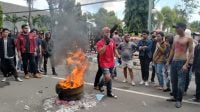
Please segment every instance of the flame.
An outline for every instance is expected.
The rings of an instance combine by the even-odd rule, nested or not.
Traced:
[[[87,65],[87,61],[86,57],[84,53],[80,48],[78,51],[77,49],[77,51],[73,53],[73,52],[68,53],[69,56],[68,57],[66,60],[67,64],[72,65],[73,67],[73,68],[70,74],[68,75],[67,76],[65,80],[61,80],[59,83],[60,87],[64,89],[70,89],[77,88],[83,85],[84,81],[83,79],[85,71],[86,71]]]

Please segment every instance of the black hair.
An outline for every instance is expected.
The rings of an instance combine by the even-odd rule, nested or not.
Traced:
[[[168,39],[170,45],[171,44],[172,45],[173,44],[174,36],[173,34],[168,34],[164,37],[167,39]]]
[[[163,32],[157,32],[157,36],[158,34],[161,35],[163,38],[165,36]]]
[[[23,29],[29,25],[26,24],[24,24],[20,27]]]
[[[33,29],[29,32],[32,33],[35,31],[37,34],[38,30],[37,29]]]
[[[49,33],[51,38],[51,32],[46,32],[45,35],[46,38]]]
[[[147,30],[143,30],[142,33],[145,33],[149,35],[149,31]]]
[[[11,31],[7,28],[3,28],[2,31],[2,32],[9,31]]]
[[[113,33],[116,35],[119,33],[116,31]]]

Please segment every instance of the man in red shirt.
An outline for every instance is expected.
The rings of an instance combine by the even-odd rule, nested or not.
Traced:
[[[110,28],[106,27],[105,27],[101,30],[104,32],[102,32],[103,34],[102,39],[98,41],[96,45],[97,51],[99,55],[99,60],[100,68],[101,68],[104,75],[104,77],[102,81],[101,81],[99,85],[99,90],[102,92],[103,91],[102,88],[104,84],[105,81],[107,88],[107,95],[108,97],[112,97],[117,98],[117,96],[113,95],[112,92],[112,85],[111,74],[113,74],[114,62],[115,62],[114,59],[115,54],[118,58],[120,57],[116,49],[116,47],[115,42],[111,39],[110,38]]]
[[[34,58],[34,56],[36,53],[36,46],[35,37],[31,34],[30,34],[28,30],[29,30],[29,29],[28,25],[22,25],[22,32],[20,33],[19,34],[17,38],[17,43],[16,41],[18,56],[21,61],[22,58],[23,63],[23,67],[25,75],[25,79],[29,79],[30,78],[28,74],[28,65],[30,65],[30,67],[33,73],[34,78],[41,78],[41,76],[37,74],[36,66]]]

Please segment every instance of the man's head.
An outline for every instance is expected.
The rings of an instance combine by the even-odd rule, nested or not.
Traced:
[[[23,34],[24,33],[28,33],[29,31],[29,26],[25,24],[21,26]]]
[[[130,40],[130,35],[129,34],[125,34],[124,37],[125,42],[128,43]]]
[[[29,32],[35,37],[36,37],[38,32],[37,29],[33,29]]]
[[[147,39],[149,35],[149,31],[145,30],[143,32],[142,30],[142,35],[143,39]]]
[[[163,41],[164,35],[164,33],[162,32],[157,32],[156,36],[157,38],[158,43],[159,42]]]
[[[156,31],[152,31],[154,32],[151,32],[151,36],[153,40],[154,39],[156,38],[156,33],[157,35]]]
[[[186,26],[187,28],[186,24],[182,23],[177,23],[176,26],[172,26],[175,28],[178,35],[184,35],[185,34]]]
[[[169,43],[171,46],[173,43],[174,38],[173,34],[167,34],[165,38],[165,41]]]
[[[51,38],[51,34],[52,33],[48,32],[46,33],[45,34],[45,39],[50,39]]]
[[[3,28],[2,31],[2,37],[4,38],[8,37],[9,33],[10,33],[9,29],[5,28]]]
[[[109,38],[110,36],[110,28],[108,27],[104,27],[102,30],[103,36]]]

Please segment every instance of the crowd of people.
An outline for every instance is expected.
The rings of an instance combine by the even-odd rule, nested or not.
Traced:
[[[51,63],[52,69],[52,73],[53,75],[57,75],[56,70],[55,72],[54,58],[53,49],[54,51],[54,46],[53,39],[51,39],[51,33],[49,32],[40,32],[36,29],[30,29],[28,25],[22,25],[21,27],[21,31],[18,33],[16,37],[12,35],[11,34],[10,30],[7,28],[1,28],[0,37],[0,65],[1,73],[2,71],[4,78],[0,81],[4,82],[8,80],[6,79],[11,76],[14,76],[15,80],[20,82],[24,81],[18,76],[18,71],[23,71],[24,73],[24,77],[25,79],[29,79],[30,77],[37,78],[42,78],[42,73],[47,76],[47,63],[49,58]]]
[[[134,76],[133,67],[134,67],[133,60],[133,55],[135,52],[139,52],[139,58],[141,69],[141,82],[138,84],[142,85],[149,86],[149,77],[150,71],[149,69],[152,65],[152,75],[150,80],[158,90],[162,90],[164,92],[170,92],[171,98],[166,101],[172,102],[176,102],[174,107],[180,108],[182,105],[182,101],[183,97],[187,92],[191,78],[192,74],[195,73],[196,91],[194,102],[200,102],[200,35],[195,35],[194,33],[193,37],[191,31],[186,28],[186,24],[182,23],[177,23],[177,25],[173,26],[176,30],[176,35],[166,34],[161,31],[154,31],[150,33],[146,30],[141,32],[141,39],[137,41],[131,41],[131,37],[128,33],[120,37],[116,29],[118,27],[114,26],[111,30],[109,27],[104,27],[102,30],[102,35],[100,39],[96,41],[96,46],[98,65],[98,70],[96,74],[94,85],[94,89],[99,90],[102,92],[104,91],[103,87],[104,83],[107,87],[107,96],[117,98],[117,96],[112,93],[112,79],[117,79],[116,66],[118,62],[123,69],[124,78],[123,82],[126,83],[127,81],[127,74],[130,73],[131,83],[134,87],[136,85]],[[155,81],[155,76],[157,76],[158,81]],[[196,38],[193,38],[194,34]]]

